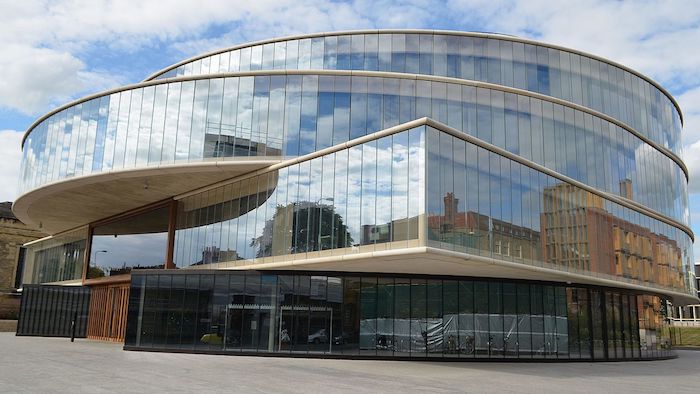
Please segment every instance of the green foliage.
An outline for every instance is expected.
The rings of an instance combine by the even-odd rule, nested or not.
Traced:
[[[87,277],[90,278],[98,278],[103,277],[105,276],[105,272],[100,268],[91,266],[90,268],[89,266]]]

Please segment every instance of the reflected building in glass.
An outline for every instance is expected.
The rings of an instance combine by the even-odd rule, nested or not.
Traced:
[[[159,72],[140,83],[94,95],[60,107],[37,120],[24,135],[20,186],[23,194],[12,207],[17,217],[55,235],[27,245],[24,284],[89,287],[86,336],[124,342],[126,350],[164,350],[218,353],[397,358],[617,360],[673,357],[667,324],[669,307],[697,302],[687,195],[687,168],[680,158],[682,115],[676,102],[658,83],[622,65],[571,49],[495,34],[408,30],[380,30],[307,35],[246,44],[189,59]],[[33,322],[31,310],[51,306],[50,292],[33,291],[25,299],[26,328],[52,321]]]

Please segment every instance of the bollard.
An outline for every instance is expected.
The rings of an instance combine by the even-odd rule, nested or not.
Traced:
[[[71,342],[74,342],[75,337],[75,333],[77,316],[77,312],[75,312],[73,318],[71,322]]]

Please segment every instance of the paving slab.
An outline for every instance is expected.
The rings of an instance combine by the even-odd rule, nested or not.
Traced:
[[[81,339],[73,343],[63,338],[17,337],[10,333],[0,333],[0,392],[69,392],[73,393],[134,392],[219,392],[272,393],[399,392],[544,393],[588,393],[592,392],[639,393],[700,393],[700,351],[679,350],[679,358],[665,361],[582,363],[520,363],[345,360],[271,357],[205,355],[123,351],[120,344]]]

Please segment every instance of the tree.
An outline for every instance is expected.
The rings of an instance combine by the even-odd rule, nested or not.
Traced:
[[[280,248],[284,249],[282,254],[332,249],[348,247],[353,244],[353,240],[342,218],[334,209],[333,205],[304,201],[276,207],[275,213],[271,219],[266,221],[262,234],[251,241],[251,246],[256,248],[256,257],[272,256],[274,251],[280,254]],[[274,239],[284,237],[285,239]]]

